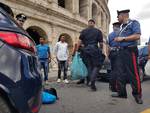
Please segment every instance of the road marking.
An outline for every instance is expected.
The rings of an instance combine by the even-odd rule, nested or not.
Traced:
[[[150,113],[150,109],[148,109],[142,112],[140,113]]]

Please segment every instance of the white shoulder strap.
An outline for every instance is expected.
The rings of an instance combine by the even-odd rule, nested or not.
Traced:
[[[121,26],[121,29],[119,33],[119,37],[121,35],[123,31],[127,29],[127,27],[133,23],[133,21],[129,22],[123,29],[122,27],[123,23]]]

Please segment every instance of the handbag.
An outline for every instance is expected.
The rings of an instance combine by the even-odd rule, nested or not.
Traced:
[[[145,66],[145,74],[148,76],[150,76],[150,60],[148,60]]]

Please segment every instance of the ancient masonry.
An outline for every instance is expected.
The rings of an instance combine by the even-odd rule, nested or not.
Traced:
[[[19,13],[23,13],[28,16],[28,19],[25,24],[24,27],[37,44],[39,43],[38,39],[40,38],[38,37],[46,37],[51,47],[53,48],[58,39],[58,37],[62,34],[66,35],[67,41],[69,45],[70,51],[77,40],[79,36],[81,30],[88,26],[87,25],[88,19],[92,18],[95,19],[97,28],[101,29],[103,33],[104,38],[106,38],[108,34],[109,29],[110,17],[110,13],[108,7],[108,0],[2,0],[0,1],[12,8],[13,11],[15,15]]]

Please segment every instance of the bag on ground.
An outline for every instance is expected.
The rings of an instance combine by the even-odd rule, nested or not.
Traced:
[[[150,60],[148,60],[145,66],[145,74],[148,76],[150,76]]]
[[[44,92],[46,92],[51,94],[57,97],[56,98],[58,101],[59,98],[57,94],[57,92],[55,88],[50,88],[48,89],[44,88]]]
[[[87,77],[88,73],[87,69],[84,63],[83,62],[81,56],[80,58],[80,53],[78,52],[76,52],[75,57],[74,55],[73,60],[71,66],[71,75],[73,80],[75,80]]]
[[[44,91],[42,93],[42,103],[45,104],[52,104],[56,102],[56,96]]]

